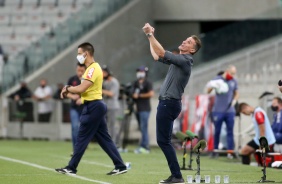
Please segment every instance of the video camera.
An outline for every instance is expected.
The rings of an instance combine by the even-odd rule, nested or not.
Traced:
[[[130,115],[133,112],[134,100],[132,96],[134,92],[133,90],[134,90],[132,83],[128,83],[126,84],[121,84],[120,87],[119,100],[125,100],[127,105],[127,109],[129,112]]]

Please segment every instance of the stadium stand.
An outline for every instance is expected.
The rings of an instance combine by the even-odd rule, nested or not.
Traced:
[[[108,15],[118,8],[120,3],[126,3],[126,1],[108,0],[25,0],[2,0],[0,3],[0,43],[5,53],[9,58],[5,65],[4,77],[7,72],[11,72],[9,76],[4,78],[2,86],[4,91],[13,85],[27,74],[33,71],[52,58],[61,50],[81,36],[83,30],[87,31],[98,23]],[[11,70],[17,64],[21,70],[25,69],[25,71]]]

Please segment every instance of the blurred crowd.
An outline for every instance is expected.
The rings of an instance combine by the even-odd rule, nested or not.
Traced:
[[[107,65],[102,66],[104,80],[103,81],[103,99],[107,106],[107,117],[108,130],[113,140],[120,149],[121,152],[127,152],[126,146],[122,146],[124,137],[122,139],[122,134],[128,134],[128,130],[124,127],[129,125],[128,118],[126,119],[126,115],[131,115],[136,118],[141,136],[138,147],[133,151],[137,154],[150,152],[149,143],[148,125],[151,108],[150,99],[154,95],[153,86],[148,77],[148,68],[144,66],[141,66],[136,69],[136,79],[130,83],[124,85],[119,82]],[[63,102],[63,122],[71,122],[73,148],[75,145],[80,123],[79,118],[82,110],[82,106],[80,96],[75,94],[71,95],[71,101],[60,98],[60,94],[65,84],[75,86],[80,84],[82,76],[85,71],[85,66],[78,63],[75,71],[75,75],[70,77],[66,83],[58,83],[55,90],[49,85],[47,79],[41,79],[38,85],[34,91],[30,90],[27,83],[21,80],[19,89],[9,96],[11,103],[15,105],[15,110],[10,113],[10,120],[20,119],[16,116],[20,113],[22,121],[31,122],[36,121],[40,123],[47,123],[52,122],[52,115],[55,111],[55,106],[54,101],[59,101]],[[38,113],[35,116],[34,112]]]

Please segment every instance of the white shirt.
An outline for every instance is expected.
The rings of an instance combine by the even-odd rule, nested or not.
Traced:
[[[52,111],[52,108],[51,99],[47,99],[49,100],[39,101],[38,102],[38,112],[39,114],[48,113]],[[44,98],[48,96],[51,96],[52,94],[52,90],[50,86],[45,86],[43,89],[40,85],[39,87],[37,87],[34,93],[34,95],[38,98]]]

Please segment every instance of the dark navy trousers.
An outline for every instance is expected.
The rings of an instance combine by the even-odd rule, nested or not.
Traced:
[[[179,100],[160,100],[158,105],[156,118],[157,134],[157,142],[159,146],[162,150],[167,160],[171,173],[171,175],[177,178],[181,178],[182,176],[177,158],[176,153],[171,143],[171,141],[173,126],[174,120],[177,118],[181,111],[181,101]]]
[[[120,155],[108,132],[105,117],[107,110],[106,106],[102,100],[94,100],[96,101],[86,102],[84,105],[83,110],[80,117],[80,124],[79,131],[76,144],[75,145],[74,153],[67,167],[75,172],[79,163],[90,141],[95,137],[98,143],[102,148],[108,155],[112,160],[115,166],[115,169],[121,169],[126,168]]]
[[[227,139],[227,149],[229,150],[233,150],[234,148],[234,137],[233,133],[234,125],[235,113],[233,112],[227,113],[229,112],[218,113],[220,112],[212,112],[213,119],[214,123],[215,130],[214,137],[214,149],[218,149],[218,147],[220,140],[220,136],[221,128],[224,121],[226,123]]]

